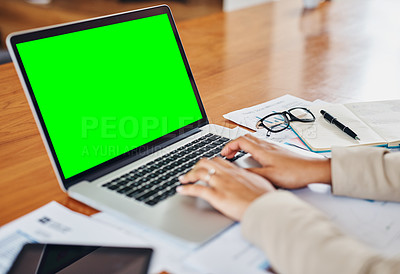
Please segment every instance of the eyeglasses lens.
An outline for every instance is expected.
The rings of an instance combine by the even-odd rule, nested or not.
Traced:
[[[291,109],[289,112],[294,116],[301,121],[313,121],[315,119],[309,111],[305,109],[301,108],[294,108],[296,109]]]
[[[277,132],[281,131],[285,129],[289,126],[288,123],[287,119],[281,114],[274,114],[276,115],[271,115],[265,119],[263,121],[264,126],[273,132]]]

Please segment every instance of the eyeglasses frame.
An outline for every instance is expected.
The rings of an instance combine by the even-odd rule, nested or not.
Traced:
[[[270,136],[271,132],[275,133],[280,132],[289,128],[290,124],[290,122],[297,122],[295,121],[307,123],[314,122],[316,118],[315,117],[313,113],[308,109],[304,107],[295,107],[286,111],[280,112],[272,113],[262,118],[257,122],[256,127],[257,128],[265,128],[267,131],[267,136]],[[275,115],[279,115],[283,116],[287,125],[287,126],[278,130],[275,130],[267,127],[263,122],[266,119]],[[296,109],[300,109],[304,110],[309,113],[310,113],[313,118],[311,119],[300,119],[295,116],[290,112]]]

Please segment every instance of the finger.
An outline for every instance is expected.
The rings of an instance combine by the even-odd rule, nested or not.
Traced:
[[[202,158],[196,163],[192,170],[195,170],[199,168],[204,168],[208,170],[213,169],[217,171],[220,167],[220,165],[216,162],[211,159],[206,158]]]
[[[184,186],[180,186],[176,188],[177,192],[183,195],[198,197],[199,197],[207,201],[211,202],[216,199],[217,194],[216,193],[214,189],[205,186],[199,185],[186,185]]]
[[[261,146],[263,146],[267,148],[272,148],[276,147],[276,145],[272,143],[267,140],[261,140],[261,139],[249,134],[246,135],[246,136],[253,141]]]
[[[263,139],[262,141],[261,139],[254,136],[250,134],[246,134],[245,136],[249,139],[253,141],[258,144],[259,144],[263,143]]]
[[[243,150],[252,154],[258,150],[259,146],[259,145],[252,140],[246,135],[247,136],[242,136],[230,142],[222,149],[221,154],[221,155],[226,157],[228,158],[232,158],[238,151]]]
[[[193,169],[186,174],[179,177],[179,181],[183,184],[194,183],[200,180],[204,180],[209,172],[209,170],[203,167],[197,167]]]
[[[211,161],[214,161],[219,165],[222,167],[229,168],[233,168],[237,167],[237,166],[230,162],[226,160],[221,157],[215,157],[211,159],[213,160]]]
[[[214,180],[213,180],[216,175],[216,173],[221,172],[221,168],[222,168],[217,162],[209,160],[209,159],[204,158],[199,161],[191,171],[184,175],[179,177],[180,182],[183,184],[192,183],[201,180],[211,185],[214,185]]]

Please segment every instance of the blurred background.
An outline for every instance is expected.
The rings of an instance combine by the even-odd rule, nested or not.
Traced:
[[[5,50],[5,38],[11,32],[61,23],[93,17],[136,9],[155,5],[168,4],[171,8],[176,21],[184,20],[207,15],[222,11],[223,7],[223,0],[168,0],[164,1],[128,0],[0,0],[0,47]]]

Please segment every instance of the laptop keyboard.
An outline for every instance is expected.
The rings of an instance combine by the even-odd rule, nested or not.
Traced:
[[[148,163],[102,185],[102,186],[118,193],[145,203],[152,206],[176,194],[176,187],[180,185],[178,177],[190,171],[195,163],[202,158],[212,158],[220,155],[221,150],[231,139],[209,133],[183,146]],[[233,162],[246,154],[241,151],[236,154],[234,158],[228,160]]]

